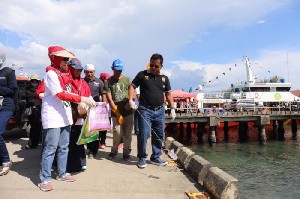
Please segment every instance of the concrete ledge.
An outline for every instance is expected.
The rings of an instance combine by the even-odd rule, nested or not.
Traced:
[[[267,116],[263,115],[265,116],[260,116],[260,124],[263,125],[270,124],[270,118],[271,117]]]
[[[186,170],[189,164],[191,159],[195,154],[193,151],[186,147],[181,147],[183,148],[180,148],[177,155],[178,157],[179,163],[184,166],[184,167]]]
[[[237,188],[238,180],[217,167],[211,167],[208,172],[204,179],[203,184],[204,188],[211,194],[216,198],[233,199],[238,198],[238,190]]]
[[[193,155],[188,165],[187,164],[187,169],[188,173],[192,176],[194,180],[201,184],[202,184],[203,181],[211,166],[211,163],[206,160],[198,155]]]
[[[175,154],[177,155],[177,154],[179,150],[179,149],[183,147],[183,145],[177,141],[173,141],[171,144],[169,149],[172,150],[170,149],[174,149]]]
[[[170,149],[170,147],[173,141],[174,143],[175,139],[172,137],[167,137],[165,140],[165,145],[167,149]]]

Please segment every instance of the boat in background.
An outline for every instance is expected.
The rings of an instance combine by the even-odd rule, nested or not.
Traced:
[[[286,107],[291,106],[295,103],[300,102],[300,98],[294,94],[290,91],[292,84],[287,82],[282,78],[277,80],[276,82],[269,80],[269,82],[256,82],[250,64],[249,58],[245,55],[244,58],[247,75],[247,81],[239,84],[231,84],[231,91],[222,92],[222,93],[211,94],[197,93],[198,109],[209,109],[214,107],[220,110],[224,108],[228,110],[227,105],[231,104],[233,99],[238,103],[251,104],[251,108],[255,104],[260,108],[263,106],[268,108],[277,107]],[[246,109],[241,108],[242,111]]]
[[[288,82],[285,82],[285,79],[281,78],[275,82],[271,80],[268,82],[256,82],[250,64],[248,56],[244,56],[245,63],[247,74],[247,81],[242,84],[235,85],[231,85],[233,91],[230,96],[231,99],[237,99],[238,101],[242,101],[242,99],[253,100],[253,102],[262,103],[274,103],[278,102],[279,103],[292,102],[299,101],[300,99],[298,96],[293,95],[290,91],[292,84]]]

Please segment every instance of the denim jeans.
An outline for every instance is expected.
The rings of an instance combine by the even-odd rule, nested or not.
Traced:
[[[0,163],[6,163],[10,161],[9,154],[4,140],[2,136],[3,133],[5,132],[9,119],[12,117],[13,113],[12,111],[0,110]]]
[[[43,142],[41,162],[40,177],[41,182],[51,180],[51,169],[55,155],[56,152],[57,158],[57,176],[61,176],[66,173],[66,169],[68,154],[68,147],[69,143],[71,126],[70,125],[68,126],[59,128],[55,128],[43,129]]]
[[[137,135],[137,139],[138,151],[137,157],[141,159],[146,159],[147,157],[146,147],[147,145],[147,140],[150,136],[150,131],[151,133],[152,154],[150,158],[151,159],[159,159],[162,153],[162,144],[164,136],[165,120],[165,110],[163,106],[161,109],[155,111],[147,108],[140,105],[138,109],[136,110],[139,112],[138,119],[139,131]]]

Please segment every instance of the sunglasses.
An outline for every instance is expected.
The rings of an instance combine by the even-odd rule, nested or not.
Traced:
[[[151,69],[152,68],[155,67],[157,69],[161,67],[153,64],[150,64]]]
[[[62,61],[68,62],[70,59],[67,57],[63,57]]]
[[[82,69],[75,69],[75,72],[82,72]]]

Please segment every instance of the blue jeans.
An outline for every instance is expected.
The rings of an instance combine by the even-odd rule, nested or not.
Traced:
[[[165,120],[165,110],[163,106],[161,109],[155,111],[147,108],[140,105],[138,109],[136,110],[139,112],[138,119],[139,131],[137,135],[137,140],[138,152],[137,157],[141,159],[146,159],[147,157],[146,147],[147,145],[147,140],[150,136],[150,131],[151,133],[152,154],[150,158],[152,160],[160,158],[160,157],[162,153],[162,144],[164,136]]]
[[[68,126],[59,128],[55,128],[43,129],[43,140],[42,155],[41,160],[40,179],[42,182],[51,180],[51,169],[55,155],[56,152],[57,156],[57,175],[60,176],[64,175],[66,172],[66,168],[68,156],[68,147],[69,143],[71,126],[70,125]]]
[[[6,163],[10,161],[9,154],[4,140],[2,136],[3,133],[5,132],[9,119],[12,117],[13,113],[12,111],[0,110],[0,163]]]

